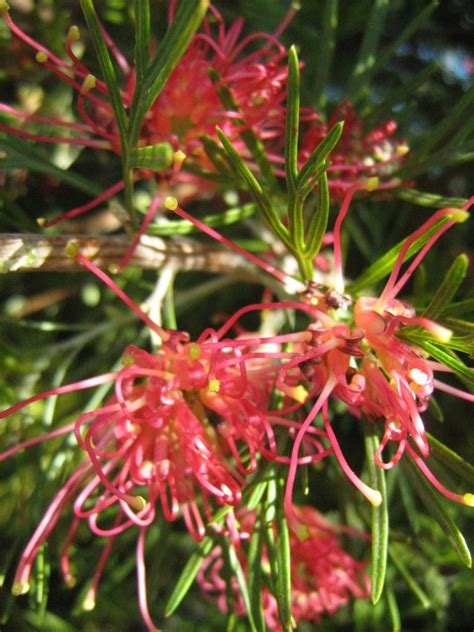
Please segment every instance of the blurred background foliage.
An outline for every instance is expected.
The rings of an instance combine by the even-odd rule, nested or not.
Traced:
[[[467,0],[441,1],[438,6],[424,0],[361,0],[351,1],[301,0],[301,7],[282,37],[284,44],[297,44],[302,62],[302,104],[318,108],[326,118],[341,99],[351,98],[370,128],[392,117],[399,123],[398,135],[413,148],[413,174],[422,162],[416,161],[434,127],[474,90],[474,6]],[[79,462],[77,453],[70,439],[57,440],[28,450],[0,465],[0,576],[0,626],[3,631],[97,632],[142,630],[142,625],[136,604],[134,534],[126,533],[114,547],[93,613],[80,608],[87,588],[88,571],[100,555],[101,544],[82,526],[74,559],[80,584],[72,591],[64,587],[57,572],[59,552],[69,525],[66,519],[61,520],[36,566],[32,592],[17,599],[9,593],[16,560],[58,486]],[[147,343],[140,325],[108,290],[84,273],[12,273],[0,276],[0,408],[48,388],[109,370],[118,362],[127,343]],[[395,476],[388,477],[391,494],[392,545],[388,595],[374,609],[369,602],[359,602],[317,625],[320,631],[385,631],[395,592],[404,631],[449,632],[473,628],[472,571],[464,568],[439,527],[427,514],[412,489]],[[0,231],[5,232],[40,232],[35,220],[46,212],[56,215],[84,202],[120,178],[119,157],[104,152],[57,146],[40,146],[15,140],[16,160],[0,167]],[[347,269],[351,277],[427,218],[430,211],[402,199],[375,199],[371,197],[360,202],[348,222]],[[0,100],[30,108],[41,102],[41,113],[60,110],[74,116],[74,94],[34,60],[34,54],[13,39],[0,21]],[[229,314],[242,305],[260,298],[260,288],[202,272],[179,274],[175,286],[179,327],[195,333],[210,325],[209,298],[215,314]],[[424,159],[437,158],[416,174],[416,189],[464,199],[473,193],[472,161],[444,162],[459,149],[449,143],[461,129],[457,143],[465,154],[474,153],[473,98],[438,145]],[[196,546],[179,521],[171,526],[161,519],[147,539],[149,602],[158,618],[186,559]],[[25,31],[61,55],[69,25],[80,24],[88,65],[98,68],[77,0],[10,0],[16,19]],[[26,411],[1,422],[0,444],[3,448],[37,433],[38,424],[43,428],[66,423],[92,404],[82,393],[37,403]],[[422,307],[457,254],[467,252],[472,262],[473,235],[472,222],[456,227],[429,257],[414,282],[412,301]],[[228,23],[244,15],[246,32],[275,30],[289,8],[287,0],[224,0],[215,3]],[[472,417],[466,402],[443,396],[444,421],[428,420],[436,435],[466,458],[474,452]],[[215,631],[226,629],[225,619],[192,588],[176,615],[162,624],[167,632]],[[95,5],[119,48],[132,59],[131,3],[121,0],[102,0]],[[342,518],[341,508],[355,494],[348,484],[324,471],[309,497],[322,510]],[[153,290],[156,273],[129,267],[120,278],[120,284],[138,302]],[[373,49],[364,60],[363,41],[376,5],[383,20]],[[383,55],[421,12],[427,13],[419,28],[384,61]],[[164,33],[166,3],[152,2],[154,36]],[[329,11],[339,4],[331,54],[324,25]],[[445,505],[467,534],[473,532],[465,510]],[[354,429],[349,421],[341,426],[341,442],[354,446]],[[70,167],[68,179],[45,171],[43,159],[61,169]],[[462,298],[474,298],[472,270],[462,288]],[[365,526],[369,511],[346,516],[356,525]],[[352,447],[355,465],[364,458]],[[243,621],[233,628],[238,632],[248,629]],[[6,137],[0,133],[0,153]],[[302,632],[315,628],[301,624]],[[415,87],[421,72],[424,82]]]

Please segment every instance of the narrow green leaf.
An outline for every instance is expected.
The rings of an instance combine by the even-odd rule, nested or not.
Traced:
[[[458,319],[450,317],[444,317],[444,321],[447,327],[453,330],[460,332],[469,333],[474,332],[474,322],[462,319]]]
[[[298,190],[297,194],[303,201],[306,200],[307,196],[313,191],[317,184],[323,173],[325,173],[330,165],[331,164],[329,160],[324,160],[318,167],[308,179],[305,184],[302,188]]]
[[[315,66],[315,78],[313,86],[313,98],[320,108],[324,107],[326,100],[325,89],[328,84],[335,45],[338,22],[338,0],[326,0],[324,7],[322,21],[322,28],[317,51],[313,57],[319,61]]]
[[[467,462],[459,455],[434,437],[428,433],[427,434],[429,441],[431,455],[438,460],[467,483],[474,486],[474,466]]]
[[[271,203],[253,174],[252,173],[221,129],[217,127],[216,131],[225,151],[230,163],[250,190],[266,221],[269,227],[280,240],[288,246],[289,242],[288,230],[282,223]]]
[[[401,621],[400,614],[398,606],[394,592],[391,588],[387,587],[385,594],[386,596],[387,607],[389,612],[391,622],[391,626],[392,632],[401,632]]]
[[[434,320],[442,313],[445,306],[449,304],[467,274],[469,263],[467,255],[461,254],[455,260],[448,271],[443,281],[434,294],[429,304],[422,314],[425,317]]]
[[[431,608],[432,604],[430,599],[410,572],[402,560],[401,555],[393,545],[389,547],[389,555],[392,562],[411,590],[420,602],[424,609]]]
[[[444,421],[444,414],[442,409],[435,398],[435,397],[431,396],[428,403],[428,410],[431,415],[438,421],[442,424]]]
[[[388,47],[385,48],[382,54],[377,54],[376,58],[371,66],[369,67],[358,76],[361,83],[361,87],[357,88],[351,99],[352,103],[356,103],[363,92],[364,87],[376,74],[379,70],[387,68],[387,64],[394,55],[396,55],[402,45],[411,38],[414,33],[424,24],[433,11],[439,5],[439,0],[432,0],[403,30],[398,37],[393,40]]]
[[[253,511],[259,507],[264,494],[266,493],[268,483],[265,480],[255,485],[249,497],[246,505],[249,511]]]
[[[354,93],[354,87],[359,84],[360,78],[365,71],[373,66],[376,60],[377,56],[379,41],[381,37],[387,14],[390,5],[389,0],[373,0],[372,8],[365,22],[366,26],[357,62],[354,67],[353,75],[348,90],[349,94]],[[364,85],[368,89],[367,84]]]
[[[408,188],[404,188],[397,191],[396,192],[397,197],[403,200],[420,206],[438,209],[451,207],[460,208],[468,201],[463,198],[451,198],[443,197],[439,195]]]
[[[35,173],[40,173],[59,180],[69,185],[90,195],[98,195],[102,192],[102,188],[90,180],[78,174],[76,174],[70,169],[64,170],[59,168],[53,164],[46,153],[39,148],[19,138],[14,138],[0,135],[0,168],[7,170],[22,168]]]
[[[458,358],[454,354],[442,349],[436,344],[430,341],[419,340],[418,342],[419,346],[430,354],[433,358],[452,369],[456,374],[469,388],[474,389],[474,372],[468,367]]]
[[[464,564],[470,568],[472,565],[472,560],[470,552],[463,535],[455,523],[442,504],[438,496],[429,483],[411,459],[404,459],[402,465],[410,477],[414,488],[423,503],[427,509],[436,520],[445,534],[446,534],[455,550]]]
[[[473,85],[452,109],[448,115],[426,134],[418,140],[415,153],[412,161],[418,162],[431,153],[433,149],[441,143],[463,119],[467,121],[471,118],[468,115],[474,103],[474,87]]]
[[[164,142],[159,144],[135,148],[131,150],[131,166],[134,168],[140,168],[149,169],[153,171],[160,171],[171,168],[173,161],[173,147],[168,143]]]
[[[136,90],[140,90],[150,61],[150,11],[149,0],[134,0],[135,30],[135,50],[134,55],[135,59],[136,79]]]
[[[253,534],[249,545],[248,562],[249,575],[248,582],[250,602],[250,609],[252,614],[252,618],[257,632],[265,632],[266,628],[262,603],[261,579],[262,569],[262,560],[264,537],[264,532],[261,518],[264,512],[260,511],[257,518]]]
[[[141,90],[135,92],[130,111],[129,142],[131,147],[136,146],[144,116],[159,95],[170,75],[187,49],[209,5],[209,0],[186,0],[186,2],[180,2],[174,19],[160,43],[143,79]]]
[[[440,71],[438,63],[432,62],[413,76],[410,80],[404,83],[398,88],[389,93],[380,104],[367,112],[366,126],[369,128],[379,120],[381,120],[392,113],[392,107],[410,99],[418,90],[422,86],[436,73]]]
[[[457,316],[465,314],[474,312],[474,299],[465,299],[467,300],[457,302],[445,307],[443,311],[443,316]]]
[[[327,158],[338,142],[342,133],[344,124],[342,121],[335,124],[317,147],[313,151],[300,171],[296,183],[296,188],[298,192],[301,192],[306,186],[308,179],[312,177],[314,173],[322,164]]]
[[[276,552],[277,572],[276,583],[278,608],[280,621],[285,632],[290,632],[293,628],[292,624],[291,605],[291,555],[290,548],[289,531],[284,509],[284,499],[285,479],[279,476],[276,482],[277,486],[277,501],[275,522],[276,530]]]
[[[406,163],[399,171],[400,176],[406,178],[411,178],[427,172],[431,169],[437,169],[452,165],[461,164],[474,161],[474,152],[471,144],[463,148],[449,149],[443,144],[439,150],[433,150],[428,156]]]
[[[298,174],[298,166],[297,162],[298,154],[299,121],[300,101],[300,87],[299,64],[296,48],[292,46],[289,51],[288,62],[288,82],[286,116],[285,145],[285,164],[287,185],[290,190],[294,190],[296,181]]]
[[[101,30],[92,0],[80,0],[81,7],[95,48],[99,63],[100,68],[109,93],[109,96],[119,131],[121,144],[122,154],[126,156],[128,149],[127,131],[128,125],[127,117],[115,71],[105,40]]]
[[[212,537],[206,537],[199,545],[198,549],[190,558],[184,567],[182,572],[169,598],[165,607],[165,617],[170,617],[180,604],[183,599],[186,595],[194,580],[205,557],[210,553],[214,543]]]
[[[309,226],[306,238],[306,254],[312,259],[317,255],[321,247],[322,242],[327,229],[329,216],[330,200],[327,175],[328,174],[324,173],[318,182],[317,195],[317,205]]]
[[[247,126],[244,118],[237,118],[232,120],[236,126],[242,126],[242,131],[240,131],[240,135],[254,160],[259,167],[262,174],[267,183],[272,189],[276,189],[278,185],[272,166],[266,154],[265,148],[262,142],[254,132],[252,128]],[[218,85],[217,92],[226,110],[232,110],[236,112],[241,112],[240,108],[229,88],[225,85],[221,83],[221,79],[217,72],[211,68],[209,74],[212,82]]]
[[[248,587],[244,571],[239,560],[234,546],[228,541],[228,552],[230,565],[233,573],[236,579],[247,613],[251,632],[257,632],[257,628],[253,619],[253,610],[251,605]]]
[[[406,240],[405,239],[394,246],[371,265],[360,277],[350,284],[348,291],[354,294],[358,294],[361,290],[374,285],[380,280],[390,273],[397,258]],[[447,216],[441,218],[411,244],[406,253],[404,258],[404,262],[415,255],[443,225],[451,221],[451,217]]]
[[[374,605],[380,600],[383,590],[386,572],[389,530],[389,524],[387,494],[384,470],[376,466],[374,456],[379,444],[378,438],[373,433],[373,423],[365,421],[364,425],[365,443],[365,449],[369,478],[369,483],[372,488],[378,490],[382,496],[382,503],[377,507],[371,506],[371,531],[372,539],[371,548],[372,552],[371,573],[371,600]]]
[[[397,471],[398,475],[397,480],[400,491],[400,498],[405,511],[406,517],[415,535],[418,534],[420,530],[420,523],[419,514],[417,510],[413,493],[413,490],[402,470],[398,469]]]

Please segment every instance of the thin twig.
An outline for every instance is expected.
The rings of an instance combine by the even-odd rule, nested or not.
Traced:
[[[75,235],[56,235],[48,236],[33,234],[0,234],[0,272],[40,271],[63,272],[79,271],[83,269],[77,261],[66,254],[65,249],[70,243],[75,243],[79,246],[81,253],[100,267],[106,268],[121,261],[131,245],[131,238],[124,236],[99,235],[95,236]],[[160,270],[165,264],[171,265],[178,271],[196,270],[217,273],[231,273],[258,283],[258,275],[251,264],[233,252],[198,243],[184,238],[166,241],[158,237],[144,235],[129,264],[146,269]]]

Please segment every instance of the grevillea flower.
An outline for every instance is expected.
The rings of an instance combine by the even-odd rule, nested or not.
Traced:
[[[405,326],[423,327],[437,342],[447,343],[453,332],[423,316],[417,316],[414,308],[397,297],[432,246],[450,227],[469,218],[468,210],[474,203],[474,196],[461,209],[445,208],[436,212],[405,240],[388,280],[379,298],[361,296],[354,302],[351,296],[346,294],[342,265],[341,228],[353,196],[358,189],[373,190],[378,185],[375,178],[354,183],[346,192],[333,231],[334,262],[333,287],[328,288],[309,282],[301,295],[303,303],[273,303],[265,309],[293,308],[305,312],[311,320],[306,330],[292,334],[293,357],[280,368],[276,383],[281,392],[303,404],[312,406],[298,430],[292,428],[294,438],[285,497],[287,512],[291,516],[293,488],[299,462],[299,451],[306,434],[321,413],[325,435],[341,467],[349,479],[372,504],[379,505],[383,500],[379,491],[371,488],[356,475],[342,452],[331,422],[329,404],[331,399],[343,401],[357,418],[364,414],[378,424],[384,423],[383,438],[375,456],[377,466],[386,469],[393,467],[406,452],[432,485],[445,496],[464,505],[474,506],[474,493],[457,494],[446,489],[427,466],[425,460],[429,455],[429,445],[420,413],[426,410],[432,392],[436,389],[472,402],[474,396],[434,378],[436,372],[453,372],[446,364],[429,359],[425,352],[400,337]],[[176,211],[211,236],[242,254],[281,281],[288,290],[295,289],[296,282],[270,264],[248,253],[177,207]],[[428,233],[429,237],[403,273],[401,267],[413,243]],[[382,453],[389,443],[395,445],[395,454],[386,461],[382,460]]]
[[[286,50],[278,40],[277,36],[284,24],[275,35],[260,33],[242,36],[243,20],[239,18],[227,30],[220,14],[211,6],[211,18],[205,18],[200,32],[195,35],[186,53],[175,68],[166,85],[145,116],[140,135],[139,147],[149,147],[163,144],[162,168],[157,175],[159,181],[165,180],[168,186],[179,183],[188,185],[180,189],[182,196],[190,197],[214,186],[210,180],[199,177],[195,172],[216,170],[204,150],[203,137],[216,138],[215,128],[218,123],[244,155],[248,153],[239,133],[250,128],[259,140],[279,144],[284,123],[283,102],[285,98],[287,73]],[[36,141],[50,143],[66,143],[121,152],[120,137],[106,86],[103,81],[96,79],[74,53],[73,44],[81,37],[77,26],[71,27],[66,42],[67,61],[60,58],[23,32],[10,16],[7,3],[1,0],[0,11],[7,25],[17,38],[38,52],[35,59],[77,92],[77,109],[81,122],[72,122],[58,117],[48,117],[20,111],[5,103],[0,103],[0,112],[26,122],[20,127],[1,124],[0,129]],[[105,31],[102,31],[109,48],[125,77],[121,91],[124,107],[129,109],[134,95],[136,73]],[[123,188],[123,182],[118,182],[93,201],[60,217],[73,217],[94,207]],[[34,132],[36,122],[67,131],[63,135],[51,136]],[[220,94],[224,88],[233,104],[225,107]],[[150,177],[154,174],[148,169],[139,169],[137,176]],[[171,1],[169,14],[172,21],[175,3]],[[184,159],[189,170],[180,170]]]
[[[351,535],[364,536],[349,529],[332,525],[314,508],[307,506],[295,507],[288,525],[291,562],[291,612],[296,626],[302,622],[319,623],[324,615],[333,615],[342,607],[348,604],[351,598],[365,599],[369,596],[370,584],[365,569],[366,563],[357,561],[341,547],[337,533],[340,529],[348,531]],[[221,547],[216,547],[203,562],[198,575],[198,583],[206,596],[216,602],[221,612],[228,613],[230,592],[233,612],[239,616],[245,615],[245,605],[235,577],[231,578],[229,587],[224,577],[224,559]],[[261,597],[266,626],[269,630],[278,631],[283,629],[279,620],[277,600],[265,583],[265,576],[269,569],[268,553],[265,547],[262,553],[262,567],[264,574],[262,581]],[[244,573],[248,573],[246,543],[254,534],[256,514],[240,511],[237,515],[240,539],[236,544],[237,554]]]
[[[224,337],[245,312],[261,310],[259,304],[240,310],[217,330],[208,329],[193,343],[184,332],[161,329],[109,277],[70,246],[69,252],[116,293],[161,339],[162,346],[153,353],[130,346],[125,351],[121,369],[38,394],[0,413],[1,419],[45,397],[94,388],[103,384],[113,384],[115,394],[102,406],[82,414],[72,423],[14,446],[0,455],[0,462],[23,449],[73,432],[83,453],[83,461],[60,489],[48,508],[23,553],[16,572],[13,589],[14,595],[28,592],[32,566],[41,546],[52,532],[68,504],[73,504],[73,520],[61,556],[61,568],[66,584],[74,584],[69,561],[70,550],[81,521],[86,521],[94,534],[106,538],[107,543],[96,568],[84,607],[92,609],[101,576],[115,537],[134,526],[140,529],[137,544],[137,569],[140,606],[144,620],[150,630],[155,630],[147,607],[143,550],[145,534],[160,509],[166,520],[173,521],[181,514],[190,533],[199,541],[204,536],[207,522],[212,522],[213,510],[220,506],[239,505],[246,475],[254,473],[260,458],[288,462],[287,457],[278,455],[274,427],[297,433],[301,424],[285,417],[292,412],[293,404],[285,405],[278,411],[270,412],[270,396],[274,388],[281,361],[294,358],[297,353],[281,351],[282,345],[292,341],[292,335],[271,336],[241,335],[236,340]],[[297,462],[312,463],[325,457],[328,451],[321,443],[324,433],[316,429],[305,436],[305,455]],[[302,306],[303,311],[311,311],[312,307]]]
[[[394,137],[398,124],[393,120],[386,121],[383,125],[370,131],[365,131],[363,121],[354,111],[352,104],[347,101],[340,104],[335,110],[327,123],[323,123],[315,111],[311,117],[308,113],[305,118],[309,121],[302,137],[299,160],[304,163],[311,153],[321,142],[336,123],[343,121],[344,127],[340,140],[331,155],[331,164],[328,169],[329,187],[333,198],[342,200],[345,194],[352,185],[364,177],[377,177],[381,180],[380,188],[388,188],[400,185],[400,180],[396,178],[396,174],[409,150],[407,143]]]

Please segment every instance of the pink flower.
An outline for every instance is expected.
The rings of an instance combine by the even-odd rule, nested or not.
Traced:
[[[468,219],[468,210],[474,203],[474,196],[461,209],[447,208],[439,210],[405,240],[384,289],[378,298],[360,297],[355,301],[346,294],[342,263],[341,228],[353,196],[359,190],[371,191],[377,188],[377,178],[370,178],[351,185],[345,194],[333,231],[334,262],[333,287],[324,287],[309,281],[299,295],[303,302],[276,303],[260,307],[272,310],[289,308],[305,312],[311,321],[306,330],[287,335],[286,340],[291,340],[293,356],[279,368],[276,384],[280,391],[300,404],[308,403],[312,406],[297,430],[295,424],[290,429],[294,440],[290,459],[285,498],[287,514],[291,518],[293,487],[301,458],[299,452],[320,413],[324,429],[322,445],[326,439],[348,478],[372,504],[379,505],[383,500],[380,492],[370,487],[356,475],[342,452],[330,418],[329,405],[331,399],[342,400],[357,418],[364,414],[379,424],[384,423],[383,438],[375,456],[378,467],[389,469],[399,461],[405,451],[430,483],[445,496],[466,506],[474,506],[474,493],[451,493],[432,473],[425,461],[429,454],[429,447],[420,413],[424,411],[435,388],[469,401],[474,401],[473,395],[434,378],[434,372],[452,372],[444,363],[431,361],[424,352],[398,337],[405,325],[424,328],[437,342],[448,343],[451,335],[448,329],[426,318],[417,316],[413,307],[397,298],[399,294],[432,246],[449,228]],[[177,207],[176,212],[212,237],[244,256],[280,281],[288,291],[296,291],[299,282],[267,262],[244,250]],[[412,244],[431,230],[431,236],[402,273],[401,267]],[[382,453],[389,442],[396,445],[395,455],[386,462],[382,461]],[[433,232],[433,226],[441,219],[447,219]],[[321,449],[320,455],[328,453]]]
[[[309,506],[293,507],[292,519],[289,523],[291,566],[291,611],[296,625],[304,621],[320,623],[323,615],[333,615],[342,607],[348,604],[351,598],[366,599],[369,594],[369,579],[365,571],[366,563],[358,561],[340,547],[337,530],[347,531],[351,535],[365,538],[365,536],[350,529],[329,524],[318,511]],[[216,547],[204,561],[198,575],[198,582],[204,595],[216,602],[222,613],[228,613],[228,587],[223,575],[224,563],[221,547]],[[263,585],[262,600],[265,622],[269,630],[278,631],[283,629],[279,620],[277,600],[267,584],[269,565],[268,553],[265,546],[262,555]],[[240,511],[237,515],[240,539],[236,544],[238,558],[245,573],[248,573],[246,546],[254,531],[256,514]],[[246,608],[235,578],[231,578],[230,588],[233,599],[233,611],[239,616],[245,615]]]
[[[16,445],[0,455],[0,462],[29,447],[73,432],[84,458],[54,497],[23,552],[15,575],[13,592],[18,595],[28,592],[32,567],[41,546],[48,538],[69,504],[73,505],[73,520],[61,554],[61,569],[67,585],[75,584],[69,561],[70,550],[81,521],[86,521],[94,535],[106,538],[106,545],[96,567],[84,606],[89,609],[94,606],[97,589],[115,538],[130,528],[138,527],[137,564],[139,601],[143,619],[150,630],[155,630],[147,607],[144,553],[144,536],[160,510],[168,521],[174,521],[181,514],[190,533],[197,540],[202,539],[217,507],[239,505],[246,475],[254,473],[261,458],[287,462],[287,457],[278,456],[274,428],[297,432],[301,424],[285,417],[292,412],[292,404],[278,411],[270,411],[270,400],[281,362],[295,357],[295,353],[282,351],[282,344],[292,341],[293,336],[259,336],[242,332],[238,339],[228,339],[226,335],[247,311],[261,311],[262,305],[252,305],[239,311],[217,330],[208,329],[193,343],[184,332],[165,330],[153,321],[103,272],[71,247],[69,252],[116,293],[163,342],[154,353],[131,346],[125,350],[121,369],[38,394],[0,413],[1,420],[37,400],[111,383],[115,394],[102,406],[82,414],[72,423]],[[305,437],[305,455],[297,463],[314,463],[328,454],[320,442],[324,434],[316,430]]]
[[[239,133],[251,129],[260,141],[279,145],[284,124],[284,105],[287,77],[286,50],[275,36],[261,32],[242,37],[243,19],[237,19],[227,30],[220,14],[211,6],[212,18],[205,18],[200,32],[195,35],[188,50],[172,73],[166,85],[146,115],[140,132],[139,147],[146,147],[162,143],[169,144],[170,152],[164,152],[163,161],[168,163],[156,175],[149,169],[137,169],[136,176],[147,178],[156,176],[158,181],[171,185],[181,184],[180,194],[188,199],[198,192],[215,189],[212,179],[199,177],[202,171],[215,172],[215,167],[204,150],[203,137],[207,136],[216,139],[215,128],[218,123],[244,156],[249,154]],[[77,108],[81,122],[71,122],[59,116],[49,117],[20,111],[5,103],[0,103],[0,112],[34,125],[18,127],[1,124],[0,129],[27,139],[49,143],[66,143],[121,153],[120,138],[105,83],[95,78],[74,53],[73,45],[80,37],[79,28],[72,26],[65,42],[68,61],[63,60],[24,33],[13,20],[5,4],[0,9],[3,19],[16,37],[37,51],[36,59],[62,81],[72,86],[77,94]],[[110,50],[125,77],[121,93],[125,108],[130,108],[135,88],[135,72],[103,28],[102,31]],[[123,182],[118,182],[93,201],[64,215],[60,219],[74,217],[96,206],[123,188]],[[34,123],[45,123],[68,132],[63,135],[52,136],[35,133]],[[234,103],[232,109],[223,105],[219,92],[223,89],[228,90]],[[51,226],[56,220],[41,224]],[[184,159],[186,169],[180,170]],[[216,76],[211,79],[210,68]]]
[[[306,117],[309,121],[306,129],[303,133],[300,152],[300,162],[304,162],[337,122],[344,121],[343,133],[335,149],[331,154],[331,164],[328,169],[329,187],[333,198],[342,200],[350,187],[364,177],[379,177],[382,183],[379,188],[388,188],[401,185],[395,174],[410,149],[405,141],[393,138],[397,128],[395,120],[390,120],[372,131],[365,131],[363,121],[355,112],[351,103],[346,100],[337,107],[326,124],[321,121],[318,114],[314,112],[312,116],[307,113]]]

